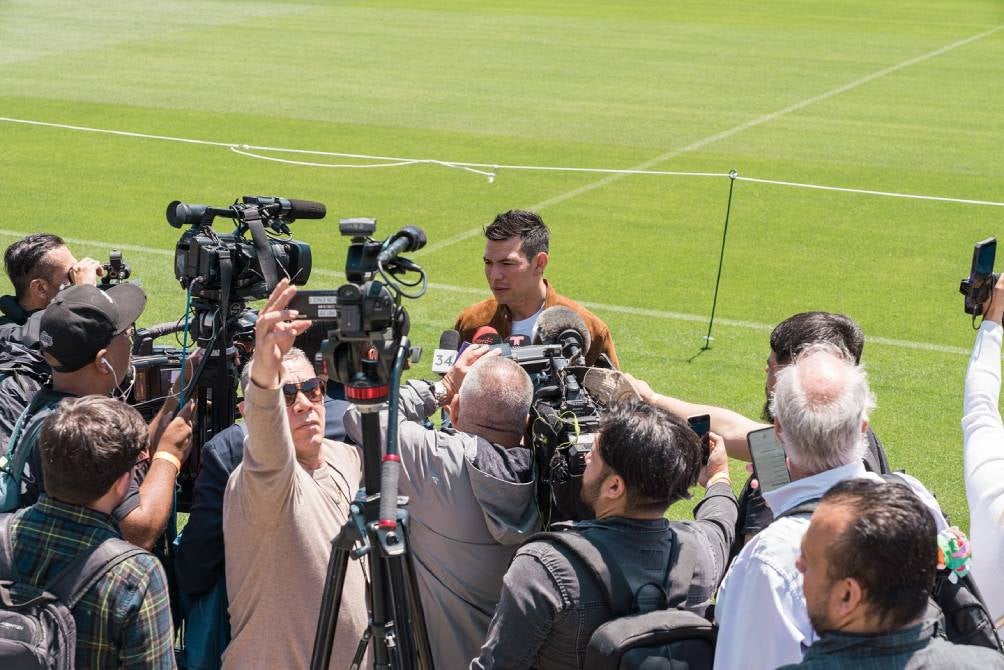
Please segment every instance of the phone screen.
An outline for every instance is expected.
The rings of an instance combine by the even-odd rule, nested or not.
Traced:
[[[747,436],[748,444],[754,467],[754,474],[758,480],[762,491],[769,492],[790,483],[790,476],[786,464],[784,451],[777,439],[773,427],[750,432]]]
[[[975,246],[972,270],[973,279],[981,276],[985,277],[992,274],[996,248],[996,241],[993,237],[979,243]]]
[[[688,422],[692,430],[702,439],[710,430],[711,426],[711,419],[709,414],[704,414],[688,417]]]

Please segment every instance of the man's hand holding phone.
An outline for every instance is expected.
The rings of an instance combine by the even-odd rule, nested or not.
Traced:
[[[698,483],[705,488],[719,482],[725,482],[731,485],[731,480],[729,472],[729,461],[724,439],[715,433],[708,431],[706,438],[709,448],[707,461],[699,473]]]

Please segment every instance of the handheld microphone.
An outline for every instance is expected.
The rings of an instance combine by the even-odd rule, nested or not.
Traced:
[[[395,258],[402,253],[416,251],[424,247],[427,241],[427,237],[422,229],[415,226],[406,226],[389,238],[385,247],[377,256],[377,262],[381,265],[386,263]]]
[[[445,330],[441,335],[438,348],[434,351],[432,366],[432,371],[437,374],[445,375],[454,364],[457,356],[460,343],[460,336],[458,331],[454,330]]]
[[[513,334],[508,337],[507,341],[510,346],[516,347],[529,346],[531,343],[531,339],[527,336],[523,334]]]
[[[502,339],[499,333],[494,327],[486,325],[477,329],[474,334],[471,341],[472,344],[481,344],[492,345],[502,343]]]
[[[589,350],[591,342],[589,331],[584,321],[574,310],[563,306],[554,306],[544,310],[538,319],[536,326],[536,338],[542,344],[559,344],[562,349],[562,355],[575,364],[584,365],[584,352]]]
[[[246,204],[258,205],[264,208],[274,215],[279,215],[289,221],[297,219],[323,219],[326,215],[326,208],[324,204],[319,202],[270,196],[243,196],[242,201]]]

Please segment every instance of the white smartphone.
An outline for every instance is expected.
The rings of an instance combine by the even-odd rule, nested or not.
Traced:
[[[776,436],[773,427],[748,432],[747,440],[754,468],[754,476],[758,479],[761,491],[770,492],[791,482],[790,475],[786,464],[785,453]]]

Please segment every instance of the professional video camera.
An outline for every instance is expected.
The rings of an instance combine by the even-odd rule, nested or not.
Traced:
[[[586,464],[586,456],[592,448],[603,410],[582,385],[582,377],[589,368],[574,366],[562,355],[561,346],[556,344],[512,348],[508,356],[526,370],[534,385],[534,396],[527,433],[528,443],[532,445],[539,475],[538,502],[542,510],[552,510],[543,517],[553,521],[591,519],[592,515],[580,499],[581,483]]]
[[[528,374],[533,384],[534,394],[525,443],[533,445],[538,475],[538,503],[545,519],[552,521],[591,518],[591,513],[580,499],[581,483],[586,463],[586,456],[592,448],[607,398],[594,398],[584,384],[587,375],[594,376],[602,371],[585,365],[584,352],[589,349],[590,335],[587,326],[579,315],[568,307],[554,306],[544,310],[536,324],[536,340],[543,344],[521,346],[499,343],[490,345],[521,366]],[[486,339],[498,341],[498,333],[487,327]]]
[[[176,228],[190,226],[177,243],[175,254],[175,274],[183,288],[190,290],[193,297],[216,301],[258,299],[266,297],[278,282],[280,269],[294,284],[303,285],[309,278],[311,267],[311,251],[308,244],[290,239],[276,239],[277,235],[290,236],[289,224],[298,219],[320,219],[326,215],[325,205],[316,202],[264,196],[245,196],[226,209],[173,201],[168,205],[166,214],[169,224]],[[215,217],[225,217],[235,220],[235,230],[228,234],[218,234],[211,228]]]
[[[308,244],[290,239],[289,224],[298,219],[321,219],[327,212],[323,203],[278,197],[245,195],[228,207],[216,207],[172,201],[167,207],[166,218],[173,227],[189,226],[177,243],[175,253],[175,276],[191,297],[191,312],[186,322],[188,333],[205,353],[182,392],[182,399],[196,398],[192,451],[179,480],[182,489],[178,507],[184,511],[190,501],[202,446],[212,436],[233,424],[237,417],[237,388],[240,369],[253,342],[254,313],[247,308],[246,301],[267,297],[283,276],[302,286],[309,279],[311,268],[311,251]],[[151,384],[150,397],[160,397],[168,376],[180,374],[180,358],[164,351],[155,353],[146,375]],[[220,234],[211,227],[216,217],[233,219],[236,227],[232,233]],[[154,386],[160,395],[152,395]],[[177,323],[176,331],[185,328]]]
[[[984,306],[989,300],[993,289],[1000,275],[993,272],[996,249],[996,239],[992,237],[976,243],[969,277],[962,280],[960,286],[960,293],[965,296],[964,305],[964,312],[971,315],[975,324],[976,317],[983,314]]]
[[[342,235],[351,237],[346,264],[347,283],[333,291],[299,291],[288,308],[298,310],[302,318],[331,323],[327,338],[322,344],[319,355],[330,377],[344,385],[347,400],[357,403],[383,402],[389,392],[388,386],[400,339],[409,333],[410,324],[406,310],[401,306],[401,297],[414,299],[422,296],[427,288],[427,278],[419,266],[398,254],[418,250],[426,244],[426,236],[420,228],[407,226],[384,241],[372,240],[377,224],[373,218],[341,219],[339,228]],[[417,273],[420,277],[412,283],[394,277],[409,272]],[[420,285],[418,293],[408,294],[402,287],[412,287]],[[420,355],[420,349],[414,348],[408,356]],[[383,281],[375,279],[378,273]]]

